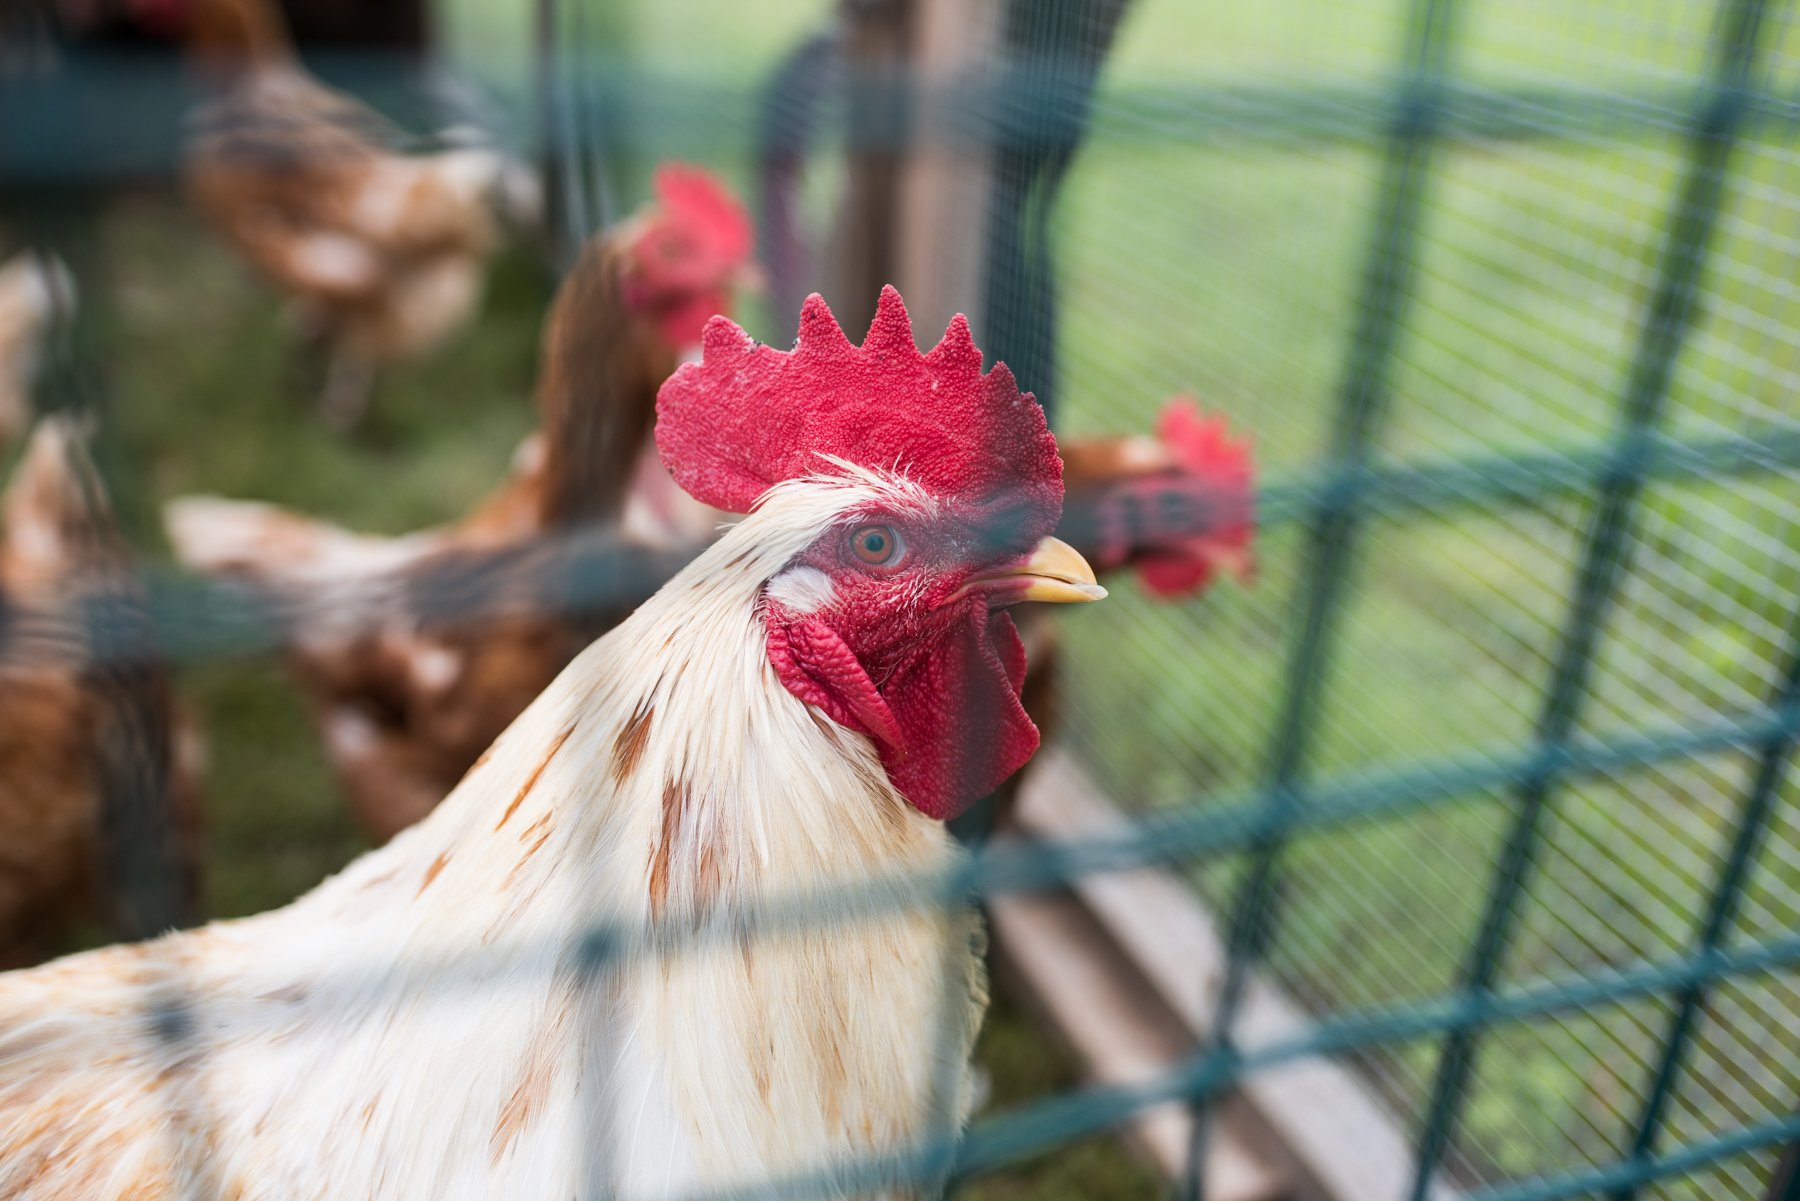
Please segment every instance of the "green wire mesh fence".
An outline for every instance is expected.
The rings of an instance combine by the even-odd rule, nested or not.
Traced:
[[[1262,580],[1185,606],[1159,606],[1129,590],[1067,621],[1069,743],[1138,818],[1129,834],[1066,846],[989,845],[961,877],[736,915],[735,933],[855,917],[871,905],[957,903],[1152,863],[1177,869],[1227,921],[1229,961],[1213,1024],[1222,1036],[1152,1084],[1078,1092],[980,1122],[891,1162],[831,1167],[762,1191],[828,1195],[856,1184],[977,1174],[1178,1098],[1197,1107],[1193,1168],[1205,1163],[1210,1107],[1248,1075],[1313,1055],[1341,1056],[1369,1081],[1414,1138],[1411,1197],[1760,1196],[1792,1186],[1777,1162],[1800,1132],[1800,825],[1787,761],[1800,726],[1800,296],[1800,30],[1788,5],[1756,3],[1308,3],[1254,15],[1195,12],[1175,1],[1014,3],[997,5],[994,69],[937,97],[987,187],[976,338],[1044,399],[1065,432],[1133,425],[1170,391],[1191,390],[1254,430],[1270,478],[1260,496]],[[829,231],[767,228],[783,175],[838,163],[854,190],[913,138],[931,95],[854,68],[856,8],[802,48],[762,94],[670,80],[609,51],[610,24],[578,4],[540,13],[552,230],[563,254],[637,191],[654,156],[680,152],[763,173],[764,249],[783,246],[761,332],[778,341],[791,291],[821,281]],[[281,623],[254,598],[153,577],[146,595],[156,644],[177,658],[230,654],[278,640]],[[1313,1019],[1290,1039],[1244,1044],[1231,1031],[1254,976],[1278,980]],[[559,569],[553,604],[616,599],[674,567],[597,555],[586,573]],[[616,952],[599,936],[589,966],[604,973]]]
[[[1183,161],[1165,146],[1089,147],[1118,177],[1075,176],[1063,216],[1067,295],[1096,298],[1066,325],[1089,396],[1124,385],[1130,368],[1105,343],[1141,322],[1131,345],[1185,335],[1186,358],[1156,361],[1165,378],[1257,413],[1264,451],[1320,494],[1293,536],[1270,530],[1263,587],[1200,615],[1121,606],[1076,618],[1081,744],[1120,795],[1148,800],[1260,783],[1262,828],[1193,878],[1231,920],[1233,969],[1219,1021],[1226,1030],[1244,973],[1265,966],[1322,1018],[1362,1005],[1474,1012],[1542,977],[1591,977],[1665,957],[1707,959],[1778,930],[1793,837],[1779,817],[1789,739],[1776,729],[1720,750],[1663,742],[1655,761],[1571,774],[1560,763],[1615,736],[1697,731],[1729,709],[1780,714],[1789,702],[1795,650],[1791,469],[1656,479],[1654,446],[1733,433],[1773,446],[1789,411],[1773,381],[1793,360],[1783,307],[1786,136],[1762,122],[1784,82],[1790,14],[1762,5],[1536,8],[1422,3],[1410,10],[1391,92],[1330,80],[1358,104],[1319,103],[1333,88],[1212,93],[1200,104],[1227,115]],[[1785,1139],[1795,1099],[1791,977],[1779,971],[1590,997],[1572,1012],[1480,1027],[1425,1022],[1356,1057],[1417,1136],[1416,1197],[1440,1180],[1522,1196],[1629,1194],[1665,1175],[1679,1195],[1761,1195],[1776,1156],[1745,1141]],[[1468,745],[1519,747],[1502,774],[1458,792],[1479,801],[1320,833],[1306,827],[1326,798],[1383,766]],[[1151,205],[1131,194],[1159,170],[1189,186],[1191,251],[1156,247],[1200,277],[1160,316],[1137,276],[1104,268],[1102,207]],[[1393,480],[1479,448],[1506,452],[1510,471],[1573,454],[1610,457],[1581,487],[1504,498],[1473,480],[1410,514],[1371,502],[1367,479]],[[1345,149],[1343,129],[1388,127],[1379,155]],[[1332,322],[1346,333],[1337,365],[1316,352]],[[1153,111],[1122,86],[1117,112]],[[1199,649],[1159,670],[1183,641]],[[1110,128],[1104,88],[1094,130]]]

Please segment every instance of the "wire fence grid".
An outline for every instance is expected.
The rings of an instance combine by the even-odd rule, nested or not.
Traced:
[[[766,937],[789,928],[1058,886],[1084,875],[1155,863],[1181,872],[1228,920],[1229,972],[1213,1027],[1226,1034],[1149,1085],[1083,1090],[941,1134],[904,1155],[757,1185],[755,1195],[806,1196],[972,1175],[1102,1129],[1174,1098],[1206,1111],[1247,1075],[1312,1055],[1344,1056],[1415,1136],[1414,1199],[1449,1185],[1479,1198],[1795,1196],[1777,1159],[1800,1134],[1800,812],[1788,763],[1800,724],[1800,316],[1800,28],[1787,5],[1741,0],[1569,6],[1440,0],[1317,6],[1318,30],[1232,74],[1214,64],[1171,69],[1154,55],[1155,32],[1194,19],[1173,2],[1011,2],[990,73],[939,94],[846,70],[841,28],[804,46],[826,84],[805,95],[672,80],[597,46],[609,27],[580,4],[543,4],[540,104],[553,235],[561,257],[639,191],[645,165],[664,153],[705,156],[771,177],[913,146],[907,113],[942,107],[954,145],[991,152],[978,339],[1074,431],[1132,425],[1169,392],[1192,389],[1254,429],[1272,480],[1258,494],[1262,580],[1185,606],[1156,606],[1130,591],[1068,620],[1069,740],[1137,817],[1129,835],[1066,845],[986,845],[953,880],[893,881],[851,895],[778,899],[708,931],[595,932],[587,966],[604,974],[629,945],[687,954],[697,939]],[[137,591],[104,590],[73,608],[82,656],[96,665],[236,655],[281,644],[318,598],[267,595],[150,571]],[[504,604],[574,611],[644,597],[681,565],[581,539],[472,565],[388,602],[430,620],[462,621]],[[0,105],[0,161],[14,180],[165,170],[178,146],[113,128],[118,154],[29,117],[62,108],[39,95],[31,107]],[[1231,1033],[1245,986],[1259,972],[1288,988],[1313,1018],[1300,1036],[1243,1046]],[[781,236],[805,251],[773,294],[826,274],[830,233],[797,217]],[[0,661],[44,653],[29,625],[0,625]],[[1209,1123],[1200,1120],[1186,1193],[1199,1195]]]

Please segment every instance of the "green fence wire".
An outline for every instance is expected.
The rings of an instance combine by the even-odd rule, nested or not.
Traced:
[[[1754,1196],[1774,1180],[1775,1149],[1798,1138],[1800,826],[1787,767],[1800,722],[1800,474],[1794,279],[1799,114],[1787,7],[1753,1],[1547,10],[1412,0],[1397,22],[1398,58],[1363,74],[1279,84],[1096,79],[1120,13],[1108,5],[1009,6],[1010,70],[960,98],[970,145],[1000,145],[1008,178],[984,316],[1070,429],[1115,418],[1102,394],[1205,385],[1241,420],[1274,394],[1306,391],[1329,404],[1271,413],[1257,429],[1276,467],[1257,502],[1269,566],[1262,589],[1162,611],[1130,598],[1070,625],[1079,693],[1071,740],[1138,812],[1128,834],[1071,845],[987,848],[959,878],[786,903],[735,917],[732,936],[1063,884],[1087,874],[1154,864],[1182,871],[1229,916],[1229,967],[1213,1027],[1223,1035],[1153,1083],[1056,1096],[878,1163],[828,1165],[755,1195],[826,1195],[853,1185],[977,1175],[1182,1099],[1203,1114],[1247,1075],[1307,1056],[1340,1055],[1371,1077],[1416,1138],[1415,1199],[1446,1183],[1489,1201],[1640,1194]],[[655,79],[653,67],[582,53],[606,32],[577,6],[544,6],[544,110],[553,228],[565,253],[632,190],[624,164],[671,152],[739,159],[758,134],[745,91]],[[92,600],[86,653],[97,662],[218,657],[279,645],[292,618],[279,599],[153,574],[140,604]],[[587,544],[514,568],[544,583],[539,604],[572,609],[647,593],[678,566]],[[1433,590],[1445,577],[1379,571],[1431,559],[1464,574],[1473,554],[1527,567],[1478,584],[1499,606],[1448,594],[1423,601],[1463,659],[1407,644],[1377,606],[1381,588]],[[0,104],[0,161],[15,178],[99,170],[79,137],[43,138],[23,106]],[[1230,1033],[1245,986],[1259,972],[1292,988],[1314,1020],[1285,1042],[1243,1046]],[[1359,270],[1319,257],[1287,173],[1361,198],[1318,223],[1355,231]],[[1196,245],[1158,246],[1131,218],[1147,205],[1229,219],[1247,246],[1294,241],[1291,260],[1241,253],[1200,220],[1177,224]],[[1543,316],[1490,302],[1517,269],[1482,256],[1527,261],[1593,307]],[[1494,78],[1536,19],[1593,75]],[[1367,682],[1416,663],[1467,686],[1398,700]],[[476,611],[507,589],[482,574],[430,597],[448,617]],[[1484,709],[1428,730],[1417,714],[1480,691]],[[1439,872],[1464,877],[1458,909],[1425,922]],[[155,136],[119,141],[128,171],[158,170]],[[1252,286],[1283,273],[1343,302],[1328,314],[1314,296]],[[837,154],[830,114],[806,113],[822,141],[783,153]],[[1200,1196],[1209,1124],[1199,1121],[1186,1193]],[[1422,884],[1381,877],[1381,857],[1418,861]],[[1741,635],[1691,652],[1684,622],[1717,631]],[[1575,1115],[1567,1089],[1605,1090],[1617,1095]],[[588,968],[608,971],[616,943],[599,933]],[[1578,413],[1556,412],[1562,385],[1594,402]],[[1290,363],[1281,349],[1330,343],[1313,361]],[[1709,675],[1676,659],[1709,653],[1726,665]],[[1771,315],[1741,295],[1755,287],[1779,298]],[[662,953],[683,954],[695,936],[671,931]],[[859,81],[833,76],[827,110]],[[1522,1079],[1553,1059],[1556,1082]]]
[[[1677,873],[1670,859],[1696,851],[1693,829],[1670,829],[1665,847],[1649,846],[1641,863],[1626,858],[1640,844],[1588,845],[1589,863],[1569,863],[1567,837],[1574,820],[1595,821],[1592,794],[1563,798],[1572,779],[1566,754],[1601,728],[1644,728],[1645,713],[1674,706],[1693,732],[1721,711],[1700,701],[1682,705],[1673,679],[1662,680],[1664,694],[1649,706],[1620,698],[1613,681],[1621,661],[1658,655],[1653,640],[1671,629],[1644,626],[1643,595],[1669,561],[1656,544],[1671,507],[1690,497],[1705,507],[1707,485],[1666,489],[1647,496],[1659,447],[1675,440],[1697,448],[1702,427],[1686,419],[1676,439],[1660,428],[1676,373],[1703,312],[1719,321],[1722,284],[1742,269],[1741,246],[1721,254],[1719,227],[1736,188],[1756,193],[1749,177],[1757,154],[1782,154],[1787,140],[1758,125],[1766,108],[1757,99],[1781,75],[1769,66],[1770,47],[1785,44],[1787,13],[1758,5],[1724,4],[1712,16],[1710,37],[1693,37],[1693,17],[1595,5],[1569,14],[1563,42],[1572,64],[1603,48],[1582,39],[1603,37],[1608,19],[1635,25],[1647,44],[1663,22],[1708,53],[1694,56],[1691,76],[1641,63],[1664,97],[1687,96],[1671,104],[1616,94],[1591,106],[1566,89],[1537,109],[1511,102],[1527,92],[1509,79],[1484,88],[1483,81],[1458,79],[1469,40],[1494,34],[1494,7],[1419,3],[1400,42],[1407,57],[1393,74],[1402,82],[1379,95],[1350,83],[1335,93],[1363,100],[1336,108],[1338,131],[1294,117],[1331,89],[1243,88],[1236,113],[1226,91],[1195,86],[1195,109],[1135,102],[1122,82],[1116,109],[1103,89],[1089,152],[1115,168],[1134,152],[1164,167],[1176,161],[1154,137],[1180,126],[1214,151],[1203,160],[1222,181],[1211,187],[1192,170],[1172,170],[1170,187],[1197,185],[1196,209],[1244,222],[1244,208],[1216,198],[1227,188],[1288,166],[1321,179],[1340,163],[1328,145],[1343,128],[1390,131],[1384,159],[1374,178],[1356,181],[1374,192],[1366,216],[1361,283],[1350,289],[1348,341],[1327,448],[1317,458],[1304,452],[1312,427],[1299,439],[1277,428],[1285,449],[1297,443],[1315,488],[1301,495],[1279,482],[1265,495],[1264,514],[1303,521],[1305,540],[1279,543],[1295,606],[1276,623],[1234,601],[1229,616],[1164,616],[1145,610],[1080,618],[1084,629],[1100,634],[1085,675],[1096,687],[1081,740],[1121,795],[1169,804],[1167,779],[1243,779],[1245,774],[1267,773],[1256,801],[1207,803],[1223,824],[1238,823],[1235,844],[1244,850],[1221,869],[1195,868],[1196,881],[1230,916],[1231,965],[1214,1029],[1224,1031],[1208,1068],[1233,1075],[1242,1056],[1229,1037],[1234,1010],[1249,972],[1264,967],[1295,989],[1326,1028],[1336,1021],[1361,989],[1418,998],[1450,962],[1462,961],[1443,981],[1443,995],[1478,1007],[1504,990],[1518,960],[1520,941],[1560,937],[1576,942],[1573,966],[1602,981],[1613,963],[1639,952],[1622,926],[1650,924],[1657,939],[1681,940],[1689,924],[1688,950],[1706,956],[1731,942],[1759,857],[1766,858],[1771,817],[1779,814],[1789,742],[1776,728],[1733,746],[1746,771],[1739,787],[1709,778],[1721,830],[1713,857]],[[1554,1066],[1582,1089],[1581,1066],[1627,1078],[1613,1112],[1597,1115],[1611,1125],[1590,1139],[1576,1127],[1594,1118],[1569,1112],[1564,1096],[1543,1095],[1544,1055],[1518,1055],[1515,1039],[1497,1061],[1482,1067],[1478,1051],[1495,1037],[1483,1023],[1410,1026],[1393,1051],[1352,1057],[1375,1074],[1418,1140],[1414,1197],[1431,1196],[1443,1174],[1459,1189],[1510,1179],[1499,1195],[1555,1196],[1597,1192],[1623,1197],[1664,1178],[1687,1174],[1767,1141],[1791,1137],[1791,1121],[1757,1124],[1755,1115],[1792,1113],[1796,1081],[1789,1041],[1771,1031],[1769,1047],[1719,1047],[1720,1028],[1738,1025],[1753,1039],[1751,1015],[1718,1013],[1717,1002],[1736,988],[1711,977],[1642,993],[1650,1008],[1630,1013],[1615,1004],[1628,994],[1601,989],[1573,1007],[1588,1024]],[[1493,148],[1470,144],[1475,130],[1503,128],[1508,110],[1538,113],[1518,124],[1518,138],[1569,137],[1568,159],[1547,167],[1519,147],[1516,160],[1552,178],[1546,194],[1579,208],[1570,168],[1560,181],[1551,172],[1609,152],[1614,139],[1641,139],[1652,126],[1680,136],[1654,180],[1666,179],[1662,217],[1637,216],[1659,189],[1623,168],[1614,173],[1639,186],[1632,198],[1635,223],[1646,230],[1635,275],[1616,268],[1611,299],[1638,312],[1613,329],[1636,329],[1636,350],[1625,355],[1602,343],[1591,347],[1621,366],[1612,435],[1575,453],[1595,466],[1572,505],[1557,504],[1539,471],[1564,455],[1539,450],[1570,423],[1486,424],[1518,447],[1501,472],[1516,470],[1534,482],[1508,497],[1495,475],[1436,493],[1416,452],[1422,428],[1434,429],[1438,445],[1480,442],[1480,429],[1455,429],[1455,415],[1472,412],[1478,420],[1506,410],[1505,379],[1477,396],[1499,355],[1480,361],[1468,348],[1540,334],[1581,349],[1590,329],[1532,330],[1527,320],[1493,332],[1473,324],[1496,308],[1477,292],[1448,292],[1443,223],[1464,218],[1470,162]],[[1389,625],[1379,631],[1402,644],[1385,646],[1361,627],[1352,646],[1340,646],[1343,623],[1366,621],[1385,579],[1359,586],[1355,577],[1378,555],[1386,567],[1413,567],[1415,588],[1437,581],[1389,552],[1404,545],[1418,555],[1462,549],[1441,534],[1460,525],[1477,551],[1484,533],[1496,540],[1495,554],[1520,553],[1522,531],[1549,526],[1571,569],[1566,593],[1542,587],[1549,571],[1537,570],[1539,595],[1518,599],[1531,607],[1535,628],[1502,629],[1494,641],[1516,657],[1522,641],[1547,645],[1538,662],[1499,664],[1508,681],[1505,708],[1516,713],[1537,697],[1537,712],[1505,778],[1491,777],[1483,787],[1504,790],[1501,821],[1431,825],[1409,807],[1406,771],[1378,771],[1371,795],[1397,804],[1391,815],[1360,831],[1313,831],[1302,816],[1333,805],[1347,767],[1353,776],[1371,770],[1367,761],[1403,762],[1409,737],[1426,724],[1416,709],[1357,704],[1381,692],[1365,680],[1405,664],[1415,630]],[[1166,376],[1178,380],[1215,375],[1230,397],[1253,373],[1278,383],[1290,377],[1257,362],[1254,371],[1212,366],[1234,355],[1265,355],[1294,315],[1265,310],[1234,319],[1221,305],[1203,305],[1199,322],[1192,310],[1182,315],[1192,326],[1211,316],[1232,322],[1232,335],[1189,335],[1204,344]],[[1761,563],[1719,567],[1766,617],[1756,644],[1766,705],[1785,706],[1794,655],[1795,590],[1791,572],[1769,581],[1751,577]],[[1204,682],[1173,686],[1169,671],[1156,676],[1173,697],[1129,702],[1123,718],[1104,713],[1105,702],[1121,699],[1130,668],[1111,670],[1096,661],[1138,641],[1176,656],[1178,631],[1194,639],[1182,662]],[[1441,871],[1491,874],[1479,904],[1435,922],[1406,906],[1446,895],[1444,887],[1398,885],[1370,862],[1385,857],[1418,856],[1421,872]],[[1213,270],[1190,286],[1230,289],[1241,279],[1291,264],[1258,260],[1223,243],[1181,259]],[[1533,213],[1478,232],[1511,234],[1512,241],[1476,250],[1522,258],[1567,231],[1554,217]],[[1083,183],[1102,201],[1076,200],[1063,235],[1068,244],[1103,241],[1083,228],[1112,201],[1143,213],[1151,203],[1132,204],[1096,172]],[[1702,1091],[1758,1071],[1750,1062],[1760,1052],[1770,1057],[1762,1078],[1787,1095],[1740,1097],[1711,1105]],[[1204,697],[1252,683],[1252,712],[1268,713],[1260,768],[1244,748],[1254,744],[1259,724],[1223,713],[1233,703]],[[1659,779],[1619,764],[1601,770],[1604,785],[1628,791],[1642,781],[1652,810],[1660,796],[1678,812],[1681,803]],[[1690,1177],[1699,1195],[1756,1195],[1770,1159],[1750,1175]],[[1234,639],[1265,646],[1273,636],[1286,640],[1285,668],[1277,675],[1263,656],[1253,666],[1216,648]],[[1413,946],[1378,964],[1345,962],[1355,948],[1433,939],[1440,945]],[[1435,603],[1451,638],[1494,609],[1457,613],[1453,596]],[[1590,938],[1548,907],[1551,894],[1598,925],[1620,926]],[[1684,757],[1711,765],[1723,747],[1695,743],[1656,769],[1681,772]],[[1644,905],[1672,880],[1693,896],[1673,913]],[[1172,303],[1181,293],[1170,266],[1141,287]],[[1795,530],[1786,520],[1774,521],[1782,545],[1765,548],[1780,561],[1792,563]],[[1535,1120],[1491,1103],[1497,1095],[1529,1106],[1535,1087],[1545,1107]],[[1435,494],[1415,509],[1398,499],[1400,475]],[[1405,377],[1401,429],[1386,428],[1396,374]],[[1146,307],[1115,285],[1105,298],[1140,320]],[[1090,286],[1107,275],[1090,260],[1071,273],[1071,287]],[[1786,262],[1786,236],[1769,229],[1759,243],[1775,261]],[[1143,270],[1151,258],[1114,235],[1107,245]],[[1791,1002],[1778,982],[1764,1020],[1778,1025]],[[1185,764],[1159,770],[1147,746],[1174,749]],[[1344,760],[1346,726],[1368,730],[1351,761]],[[1066,329],[1097,365],[1106,360],[1096,342]],[[1477,1131],[1465,1124],[1471,1097],[1487,1101]],[[1144,140],[1124,149],[1106,137],[1134,127]],[[1300,895],[1302,928],[1289,932],[1282,919]],[[1094,379],[1116,386],[1127,377],[1116,367],[1095,370]],[[1329,749],[1323,782],[1312,766],[1322,739]],[[1515,411],[1545,413],[1544,400],[1523,396]],[[1614,124],[1595,117],[1602,109],[1641,116]],[[1579,424],[1598,435],[1597,400]],[[1511,346],[1515,360],[1543,352],[1530,343]],[[1529,554],[1549,549],[1541,531],[1522,548]],[[1776,486],[1775,512],[1785,511],[1792,490]],[[1759,137],[1755,156],[1736,153],[1742,138]],[[1692,1061],[1701,1028],[1708,1029],[1702,1064]],[[1374,935],[1356,929],[1359,922],[1384,922],[1388,928]],[[1598,690],[1604,717],[1583,718]],[[1553,1132],[1561,1145],[1543,1143],[1544,1125],[1571,1127]],[[1417,363],[1436,362],[1440,372],[1422,380]],[[1204,240],[1213,231],[1192,220],[1189,235]],[[1502,170],[1481,161],[1490,189]],[[1579,810],[1566,825],[1557,808],[1566,802]],[[1373,549],[1356,550],[1366,531],[1379,539]],[[1437,657],[1436,670],[1453,673],[1460,665]],[[1198,717],[1172,712],[1182,700],[1192,705]],[[1437,648],[1427,642],[1419,658],[1431,664]],[[1689,610],[1684,616],[1698,625],[1713,616]],[[1504,268],[1489,270],[1484,282],[1505,280]],[[1686,1144],[1666,1152],[1678,1126]],[[1434,969],[1407,975],[1405,967],[1430,962]],[[1105,410],[1096,406],[1083,415],[1097,424]],[[1693,518],[1703,531],[1709,514],[1703,507]],[[1540,887],[1533,868],[1554,872]],[[1290,156],[1253,150],[1259,141]],[[1711,1122],[1718,1139],[1696,1138]],[[1783,484],[1792,478],[1792,465],[1777,470]],[[1107,332],[1121,333],[1124,320],[1107,322]],[[1406,533],[1408,522],[1426,524],[1418,535]],[[1581,251],[1558,245],[1565,262]],[[1753,1139],[1738,1136],[1745,1126],[1761,1130]],[[1223,728],[1208,732],[1202,723],[1210,716]],[[1255,393],[1239,402],[1254,415]],[[1732,236],[1741,236],[1746,221],[1739,215]],[[1551,614],[1558,601],[1565,612],[1559,624]],[[1541,663],[1541,683],[1525,679]],[[1200,1173],[1192,1172],[1187,1186],[1198,1190]],[[1634,555],[1655,556],[1648,564],[1633,564]],[[1601,232],[1581,229],[1568,242]],[[1579,84],[1584,77],[1572,71],[1564,82]],[[1508,502],[1526,510],[1507,517]],[[1350,950],[1326,946],[1334,936]],[[1586,1166],[1559,1172],[1569,1160]],[[1148,172],[1135,183],[1151,187]],[[1133,668],[1144,658],[1128,652]],[[1533,232],[1544,240],[1528,248]]]

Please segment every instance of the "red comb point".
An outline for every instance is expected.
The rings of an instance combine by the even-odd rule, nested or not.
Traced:
[[[893,353],[922,359],[914,341],[909,317],[898,291],[889,284],[883,288],[879,296],[877,311],[862,347],[865,352]]]
[[[946,370],[954,369],[979,371],[982,357],[980,350],[975,346],[966,316],[959,313],[954,315],[943,337],[927,358],[938,360]],[[1005,373],[1004,380],[1012,382],[1012,375],[1003,363],[997,363],[995,371]],[[1016,392],[1016,381],[1012,386]]]
[[[890,286],[883,291],[874,323],[861,348],[851,344],[821,297],[813,294],[803,305],[796,347],[788,353],[755,343],[732,322],[717,316],[706,327],[702,362],[684,364],[659,391],[656,439],[664,462],[683,488],[699,500],[730,512],[748,512],[763,493],[780,481],[833,471],[827,455],[878,471],[896,471],[939,494],[982,503],[1004,494],[1031,515],[1019,535],[1034,540],[1053,529],[1062,501],[1061,463],[1040,408],[1001,364],[984,376],[966,321],[958,316],[929,355],[918,352],[902,297]]]
[[[814,293],[809,295],[803,304],[798,327],[795,351],[809,360],[822,357],[835,357],[854,353],[855,348],[838,324],[821,295]]]

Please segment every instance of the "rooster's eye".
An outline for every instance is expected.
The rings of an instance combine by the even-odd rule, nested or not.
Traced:
[[[854,530],[851,535],[851,547],[858,559],[870,565],[881,565],[893,562],[899,557],[903,546],[895,529],[882,525],[865,525]]]

